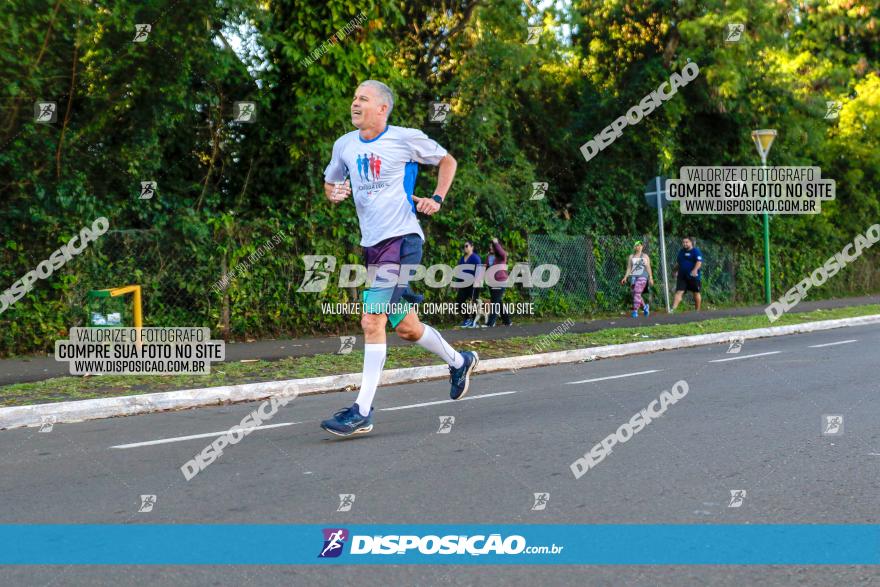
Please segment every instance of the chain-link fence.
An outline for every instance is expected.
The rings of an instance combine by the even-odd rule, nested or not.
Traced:
[[[558,285],[548,289],[533,288],[531,292],[532,300],[544,310],[616,311],[631,306],[631,293],[629,285],[619,283],[625,274],[628,256],[632,254],[634,241],[641,240],[644,246],[643,252],[651,258],[655,285],[645,290],[648,302],[658,307],[664,304],[663,280],[658,239],[651,235],[628,236],[620,235],[529,235],[529,264],[533,267],[542,264],[556,264],[561,271]],[[735,295],[734,253],[722,245],[695,237],[695,245],[703,253],[702,278],[704,303],[731,303]],[[673,270],[681,244],[681,238],[667,236],[666,241],[667,271],[670,300],[675,290],[676,274]]]
[[[50,280],[39,282],[30,297],[0,317],[0,352],[25,352],[35,348],[50,349],[53,339],[65,328],[85,324],[89,316],[88,291],[136,284],[142,287],[144,326],[207,326],[218,337],[241,339],[334,332],[356,322],[356,317],[325,312],[322,302],[358,301],[358,292],[339,289],[334,280],[319,294],[297,294],[304,272],[302,256],[315,250],[299,250],[294,239],[274,225],[242,223],[213,231],[178,233],[168,230],[111,230],[93,242]],[[532,269],[550,263],[560,268],[560,281],[551,288],[512,288],[506,298],[508,302],[531,296],[538,314],[568,316],[600,312],[623,312],[631,307],[630,285],[620,283],[635,240],[643,241],[645,254],[650,255],[655,284],[644,292],[648,302],[658,309],[664,306],[663,280],[657,238],[652,235],[538,235],[528,237],[528,262]],[[735,251],[729,246],[695,237],[695,244],[703,253],[703,300],[709,306],[745,300],[759,303],[763,293],[763,266],[760,252]],[[877,253],[868,252],[818,292],[826,296],[871,293],[880,288]],[[792,249],[778,254],[773,275],[777,296],[809,274],[817,266],[806,250]],[[666,244],[669,294],[671,299],[676,285],[675,263],[682,239],[670,235]],[[122,324],[132,325],[131,296],[97,302],[114,306],[106,312],[122,312]],[[429,302],[449,301],[456,293],[453,289],[436,290],[416,284]],[[43,251],[8,274],[8,283],[51,253]],[[341,264],[359,262],[356,252],[338,260]],[[440,325],[453,321],[440,314],[430,320]]]
[[[210,288],[205,286],[213,276],[210,266],[195,261],[182,241],[158,230],[118,230],[109,231],[92,244],[76,265],[77,282],[71,290],[71,306],[75,309],[73,325],[85,323],[86,316],[87,291],[134,285],[141,285],[144,313],[150,325],[181,324],[204,326],[211,307]],[[123,324],[132,325],[130,296],[124,304],[114,304],[115,308],[123,310]]]
[[[290,325],[280,324],[279,317],[294,314],[283,310],[289,306],[300,277],[294,275],[300,257],[286,243],[286,236],[280,231],[273,233],[268,229],[254,230],[239,230],[222,240],[214,240],[211,235],[169,235],[168,231],[148,230],[109,231],[90,246],[76,267],[76,282],[70,290],[69,304],[73,310],[72,325],[83,325],[87,319],[87,295],[90,290],[105,289],[137,284],[141,286],[145,325],[173,325],[206,326],[218,331],[217,335],[284,332]],[[113,303],[114,311],[123,310],[123,324],[132,324],[130,297],[123,304]]]

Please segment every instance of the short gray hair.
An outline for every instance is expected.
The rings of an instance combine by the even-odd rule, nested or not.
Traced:
[[[388,114],[389,118],[394,105],[394,97],[390,88],[384,83],[374,80],[367,80],[360,83],[358,87],[367,86],[374,88],[379,94],[383,100],[383,103],[388,104]]]

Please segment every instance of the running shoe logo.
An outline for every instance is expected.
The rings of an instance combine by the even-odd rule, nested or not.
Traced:
[[[344,545],[349,536],[349,530],[342,528],[326,528],[322,530],[324,536],[323,547],[317,558],[331,558],[338,557],[342,554]]]
[[[362,181],[379,181],[381,174],[381,168],[382,162],[380,156],[370,153],[357,156],[358,173]]]

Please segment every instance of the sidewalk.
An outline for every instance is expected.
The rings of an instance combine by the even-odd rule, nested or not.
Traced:
[[[226,346],[226,361],[257,360],[276,360],[289,357],[336,353],[339,349],[340,341],[338,336],[316,338],[305,338],[284,340],[263,340],[247,343],[228,342]],[[733,317],[764,314],[764,305],[740,308],[696,312],[687,310],[693,305],[683,303],[676,314],[653,313],[648,317],[631,318],[628,312],[622,312],[620,318],[579,321],[567,332],[574,333],[593,332],[609,328],[619,328],[659,324],[681,324],[715,318]],[[55,361],[54,357],[42,355],[29,357],[0,360],[0,386],[12,384],[38,381],[69,375],[68,363]],[[522,336],[535,336],[549,333],[564,321],[564,317],[539,323],[515,324],[511,327],[442,330],[444,337],[452,343],[464,340],[494,340]],[[880,303],[880,295],[862,297],[800,302],[793,311],[801,312]],[[388,338],[388,346],[407,346],[392,332]],[[362,344],[362,335],[357,342]]]

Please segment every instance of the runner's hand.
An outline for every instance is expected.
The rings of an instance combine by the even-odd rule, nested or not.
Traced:
[[[334,203],[338,203],[343,201],[350,196],[352,192],[349,179],[347,179],[343,182],[325,183],[324,186],[325,190],[325,194],[328,200]]]
[[[621,279],[620,282],[621,285],[624,285],[626,281],[626,278],[625,277]]]
[[[416,204],[417,211],[429,216],[439,211],[442,206],[431,198],[422,198],[413,196],[413,199]]]

